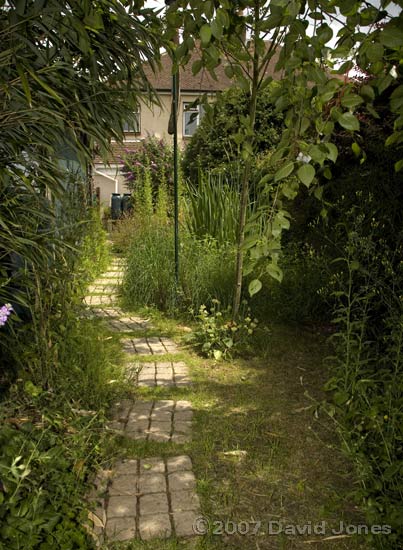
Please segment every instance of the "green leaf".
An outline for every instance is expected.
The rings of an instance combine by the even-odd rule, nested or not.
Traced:
[[[354,142],[351,147],[353,152],[357,157],[359,156],[361,152],[361,147],[357,144],[359,143]]]
[[[213,20],[211,24],[211,27],[212,35],[219,40],[222,38],[223,34],[223,27],[218,20]]]
[[[395,89],[391,95],[390,105],[393,112],[400,112],[403,108],[403,85],[400,85]]]
[[[17,63],[16,67],[21,80],[21,84],[22,84],[25,95],[27,99],[28,104],[31,109],[32,105],[32,99],[29,84],[22,66],[18,63]]]
[[[276,182],[287,177],[293,172],[294,168],[294,162],[290,161],[284,165],[275,173],[274,180]]]
[[[280,282],[282,281],[283,277],[283,273],[281,269],[277,264],[273,263],[267,265],[266,270],[269,275],[276,280]]]
[[[396,172],[398,172],[403,169],[403,159],[399,160],[399,161],[395,163],[394,167]]]
[[[198,59],[192,65],[192,74],[195,75],[202,69],[203,65],[203,64],[202,60]]]
[[[324,188],[321,186],[316,186],[314,190],[314,195],[318,200],[322,200],[323,192]]]
[[[336,392],[333,397],[334,401],[337,405],[341,405],[347,402],[349,398],[349,396],[346,392],[342,391],[338,391],[340,392]]]
[[[337,159],[338,155],[338,150],[336,145],[332,143],[326,143],[326,146],[329,152],[328,157],[333,163],[335,163]]]
[[[384,52],[384,47],[379,43],[370,43],[372,44],[368,44],[365,50],[365,54],[370,62],[374,63],[375,62],[382,60]]]
[[[359,131],[360,127],[360,125],[358,120],[352,113],[346,112],[348,113],[344,113],[340,116],[339,116],[337,121],[341,126],[347,130],[352,131]]]
[[[223,354],[221,350],[214,350],[213,353],[214,359],[219,360],[221,360],[223,356]]]
[[[262,284],[260,280],[258,279],[253,279],[249,284],[248,288],[249,294],[251,297],[260,291],[262,287]]]
[[[59,96],[55,90],[54,90],[45,82],[32,70],[27,67],[28,68],[26,68],[30,75],[37,81],[39,85],[61,104],[63,105],[64,103],[60,96]]]
[[[350,108],[354,108],[363,103],[363,99],[359,95],[353,94],[348,94],[344,96],[343,96],[341,100],[341,104],[345,107]]]
[[[380,34],[379,41],[385,46],[392,49],[399,49],[403,44],[403,34],[402,30],[398,27],[394,25],[390,24],[385,26],[382,30]]]
[[[205,24],[201,27],[200,32],[200,37],[203,45],[208,45],[208,44],[210,41],[212,36],[212,32],[211,27],[207,24]]]
[[[315,170],[313,166],[309,164],[304,164],[298,169],[297,174],[300,180],[308,189],[313,180],[315,176]]]
[[[360,90],[360,93],[364,100],[366,101],[370,101],[372,102],[375,98],[375,93],[373,87],[369,85],[363,85]]]

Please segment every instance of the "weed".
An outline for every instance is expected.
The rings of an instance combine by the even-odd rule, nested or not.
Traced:
[[[243,304],[244,308],[236,321],[231,318],[231,308],[221,309],[219,300],[213,298],[212,302],[213,306],[208,310],[205,305],[201,305],[198,312],[194,317],[200,322],[191,335],[190,339],[201,352],[208,357],[212,357],[217,360],[224,359],[229,359],[236,355],[246,352],[250,345],[254,331],[257,326],[257,319],[251,319],[250,309],[246,308],[246,303]]]

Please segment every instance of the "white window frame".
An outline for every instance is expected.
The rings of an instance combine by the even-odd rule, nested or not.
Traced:
[[[134,114],[134,115],[136,122],[135,124],[130,123],[126,122],[123,125],[123,129],[125,134],[141,134],[141,112],[139,107],[138,109]]]
[[[203,109],[201,105],[194,106],[192,102],[183,102],[183,136],[186,137],[191,138],[194,134],[198,127],[203,116]],[[187,115],[197,114],[193,121],[192,119],[192,125],[195,121],[196,125],[192,133],[188,133],[186,130],[189,123],[187,120]]]

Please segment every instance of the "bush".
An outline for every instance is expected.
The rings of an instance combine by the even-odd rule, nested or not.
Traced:
[[[0,474],[2,483],[0,497],[0,550],[16,550],[23,548],[29,550],[50,550],[56,548],[68,550],[79,550],[92,547],[92,542],[84,527],[88,520],[85,497],[88,477],[101,460],[102,437],[100,433],[104,418],[102,414],[75,410],[68,402],[63,403],[55,393],[47,392],[27,382],[24,388],[13,388],[8,400],[2,404],[0,411]]]
[[[102,430],[105,421],[104,412],[116,395],[122,376],[118,363],[120,346],[112,341],[99,322],[80,318],[82,293],[87,282],[104,268],[107,262],[105,233],[101,229],[97,211],[84,209],[84,223],[70,216],[68,205],[64,205],[63,212],[56,219],[48,203],[41,216],[40,208],[28,210],[24,234],[34,237],[37,220],[33,213],[40,219],[48,217],[57,225],[46,232],[48,249],[40,239],[41,246],[31,252],[17,232],[16,245],[21,258],[21,266],[13,275],[11,284],[25,290],[20,302],[29,314],[22,323],[14,313],[1,328],[0,355],[2,367],[6,365],[18,375],[11,386],[8,378],[0,410],[0,548],[10,550],[25,548],[32,550],[59,548],[68,550],[90,548],[92,542],[85,528],[87,513],[84,495],[88,489],[87,480],[101,460]],[[14,219],[15,212],[5,211],[3,203],[2,220]],[[43,206],[43,199],[33,196],[28,200]]]
[[[257,319],[252,320],[250,310],[244,302],[242,309],[239,314],[237,321],[232,320],[231,312],[231,308],[228,307],[222,310],[219,299],[212,299],[212,306],[209,310],[205,305],[201,305],[195,317],[198,321],[198,326],[189,339],[206,356],[218,360],[225,359],[229,359],[241,353],[245,353],[249,348],[254,331],[257,326]]]
[[[177,292],[175,285],[174,264],[174,234],[172,225],[164,223],[155,218],[138,226],[133,234],[128,254],[127,270],[123,284],[123,292],[125,300],[131,307],[154,306],[165,311],[172,312],[178,307],[184,311],[191,307],[198,309],[202,303],[210,303],[213,298],[218,298],[226,305],[230,303],[234,278],[234,249],[229,245],[220,245],[212,239],[198,241],[182,230],[180,236],[180,287]]]
[[[120,170],[125,179],[125,183],[128,189],[135,194],[147,178],[149,178],[153,198],[156,199],[160,185],[164,184],[172,195],[173,189],[173,151],[171,146],[166,143],[163,139],[159,139],[153,136],[149,136],[138,144],[138,149],[123,156]]]
[[[323,321],[329,321],[329,291],[328,286],[330,275],[328,264],[328,257],[320,254],[307,245],[300,248],[292,243],[283,248],[279,263],[284,275],[281,283],[266,274],[262,277],[263,286],[261,291],[251,298],[251,306],[258,317],[268,323],[273,322],[300,323],[317,323]]]
[[[193,137],[185,149],[182,163],[184,176],[196,184],[198,180],[198,169],[208,170],[220,167],[225,167],[226,164],[239,158],[239,148],[233,136],[239,131],[241,117],[247,115],[247,93],[239,89],[231,88],[220,95],[214,104],[212,113],[205,116]],[[255,129],[258,152],[264,151],[271,148],[279,141],[282,124],[282,116],[274,112],[270,103],[270,98],[268,92],[262,92],[258,98]]]
[[[333,338],[335,346],[335,357],[331,359],[333,374],[327,385],[327,389],[333,391],[333,403],[328,410],[336,420],[347,453],[354,462],[361,485],[356,491],[356,496],[364,508],[370,523],[392,525],[393,533],[375,542],[382,548],[400,548],[402,538],[403,490],[401,479],[403,470],[403,371],[402,354],[403,332],[403,303],[401,294],[403,286],[403,228],[396,234],[394,246],[379,235],[379,220],[376,214],[377,204],[373,203],[373,211],[364,214],[361,209],[353,208],[345,217],[346,244],[339,260],[340,267],[338,276],[334,278],[334,294],[337,304],[334,321],[338,330]]]

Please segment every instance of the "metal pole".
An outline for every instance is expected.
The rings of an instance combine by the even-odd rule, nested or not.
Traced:
[[[178,128],[177,119],[178,103],[179,81],[179,72],[173,74],[172,82],[173,104],[173,130],[174,128],[173,141],[174,167],[174,237],[175,259],[175,275],[176,289],[178,292],[179,286],[179,200],[178,157]]]
[[[178,178],[178,136],[177,119],[178,109],[179,87],[179,70],[172,75],[172,102],[171,115],[169,123],[168,133],[173,134],[174,174],[174,240],[175,262],[175,277],[176,291],[178,294],[179,286],[179,192],[178,187],[179,183]],[[174,40],[176,47],[179,43],[179,30],[177,30]],[[175,3],[176,0],[165,0],[165,3],[168,8]]]

